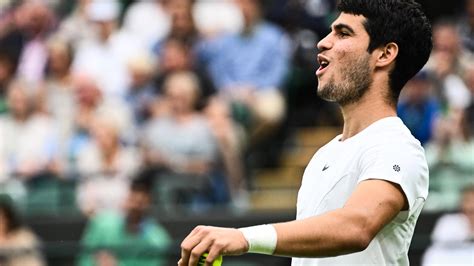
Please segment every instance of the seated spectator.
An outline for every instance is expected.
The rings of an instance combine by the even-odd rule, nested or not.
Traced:
[[[73,73],[86,73],[94,78],[97,82],[103,94],[107,97],[116,97],[123,98],[130,81],[130,77],[126,65],[129,59],[134,56],[145,48],[142,44],[135,39],[130,37],[126,32],[119,30],[118,23],[120,8],[118,1],[114,0],[103,1],[97,0],[93,0],[87,7],[86,11],[89,19],[94,22],[98,35],[90,40],[86,40],[79,45],[74,57],[73,68]]]
[[[156,68],[149,55],[143,54],[144,55],[133,57],[128,63],[128,67],[131,78],[131,83],[128,89],[125,99],[133,113],[135,125],[140,126],[150,118],[152,110],[152,104],[158,97],[156,88],[153,82],[152,78],[155,73]]]
[[[18,25],[24,37],[24,45],[18,62],[17,77],[34,86],[38,85],[44,77],[44,72],[47,60],[47,49],[46,45],[48,36],[52,28],[54,19],[54,13],[49,8],[45,2],[41,1],[23,1],[18,8],[16,16],[18,16]],[[36,87],[31,87],[31,89],[36,89]]]
[[[178,38],[170,37],[163,41],[161,45],[161,49],[159,53],[159,71],[155,81],[158,90],[160,94],[163,94],[162,87],[163,87],[163,83],[169,75],[177,71],[192,71],[198,79],[200,88],[201,90],[197,105],[197,109],[201,109],[206,105],[208,98],[215,94],[216,90],[212,81],[207,72],[202,70],[196,63],[195,56],[192,50],[191,44]]]
[[[427,72],[420,72],[411,80],[409,82],[403,92],[403,94],[400,98],[399,104],[397,110],[398,115],[408,127],[413,135],[424,145],[428,141],[430,140],[435,121],[440,111],[439,105],[437,100],[432,93],[432,85],[429,79]]]
[[[454,115],[461,110],[467,107],[469,100],[469,92],[464,81],[466,70],[474,61],[474,55],[465,50],[461,43],[460,37],[455,24],[448,21],[442,21],[434,25],[433,30],[433,48],[432,53],[426,67],[433,75],[435,83],[435,92],[441,101],[443,113],[447,116],[451,116],[452,112]]]
[[[153,119],[145,129],[144,142],[149,162],[161,164],[163,166],[177,172],[205,173],[209,170],[210,164],[215,158],[216,154],[216,150],[215,141],[211,133],[208,123],[203,115],[195,110],[196,99],[198,98],[200,89],[195,76],[190,72],[178,72],[169,76],[164,83],[164,88],[165,98],[163,104],[167,104],[168,108],[166,112],[163,116]]]
[[[439,120],[436,127],[433,140],[427,144],[425,148],[427,161],[430,169],[430,194],[424,206],[424,210],[450,211],[456,209],[458,203],[461,196],[460,192],[462,188],[473,182],[474,164],[474,124],[474,112],[469,112],[468,109],[462,115],[459,125],[456,119],[446,120],[448,119]]]
[[[203,43],[200,49],[200,60],[206,64],[221,97],[240,107],[249,110],[255,123],[248,122],[251,129],[252,139],[259,139],[269,133],[274,126],[279,124],[285,113],[285,103],[281,91],[287,73],[290,56],[290,45],[289,40],[281,29],[270,23],[263,20],[261,6],[261,1],[245,0],[235,1],[241,10],[244,18],[244,25],[242,31],[237,34],[228,34]]]
[[[462,198],[459,204],[461,208],[460,212],[446,214],[440,217],[436,223],[431,237],[433,242],[423,255],[422,266],[443,265],[474,265],[474,183],[463,189]]]
[[[11,178],[15,177],[21,180],[26,181],[33,179],[46,173],[59,174],[57,132],[56,124],[48,117],[43,114],[37,112],[33,96],[28,93],[27,85],[19,81],[13,81],[8,88],[7,97],[9,112],[0,117],[0,138],[7,140],[4,144],[4,150],[0,151],[6,159],[6,173]]]
[[[151,120],[143,132],[142,144],[148,164],[174,176],[189,176],[188,180],[185,185],[196,184],[195,188],[204,194],[199,196],[213,197],[212,193],[204,193],[204,189],[210,189],[209,184],[212,175],[221,183],[226,182],[224,177],[212,173],[217,170],[218,154],[218,144],[205,116],[195,108],[196,100],[199,96],[200,90],[197,78],[190,72],[177,72],[169,76],[164,83],[164,95],[163,100],[160,104],[168,107],[162,115]],[[201,199],[206,202],[210,199]]]
[[[12,266],[41,266],[45,264],[39,249],[40,245],[39,241],[33,232],[24,226],[22,224],[14,207],[10,198],[5,195],[0,195],[0,257],[1,265]]]
[[[176,38],[184,41],[193,45],[197,40],[199,38],[197,28],[196,30],[193,14],[193,8],[194,0],[171,0],[173,1],[168,1],[167,5],[171,18],[171,26],[170,31],[167,36],[169,38]]]
[[[78,204],[81,210],[87,215],[91,215],[101,210],[108,209],[118,209],[125,199],[130,177],[134,175],[140,167],[141,159],[139,155],[134,148],[122,145],[120,141],[120,133],[118,123],[114,118],[106,114],[102,114],[94,117],[90,127],[90,131],[92,138],[85,146],[78,155],[76,168],[81,182],[78,188]]]
[[[93,78],[86,75],[80,75],[75,78],[74,84],[75,88],[75,101],[77,104],[74,119],[74,131],[68,147],[69,170],[72,174],[78,170],[74,168],[78,155],[84,146],[90,140],[91,132],[90,128],[95,116],[100,115],[106,115],[113,118],[117,124],[120,134],[120,141],[129,144],[135,142],[135,130],[131,111],[128,105],[118,98],[105,96]]]
[[[59,127],[59,141],[61,157],[67,158],[67,144],[73,133],[74,117],[76,110],[76,102],[74,88],[74,82],[70,68],[73,58],[73,50],[72,46],[61,39],[57,37],[50,40],[48,44],[48,59],[46,71],[46,76],[40,90],[40,104],[39,108],[53,119]]]
[[[88,223],[81,240],[83,249],[78,265],[82,266],[95,265],[112,265],[133,266],[164,265],[163,255],[171,241],[167,232],[155,220],[149,213],[152,200],[150,176],[143,174],[133,181],[121,211],[98,213],[92,217]]]

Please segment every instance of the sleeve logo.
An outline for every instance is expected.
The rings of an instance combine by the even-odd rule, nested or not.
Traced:
[[[395,164],[397,165],[393,165],[393,170],[397,172],[400,172],[401,169],[399,165]]]

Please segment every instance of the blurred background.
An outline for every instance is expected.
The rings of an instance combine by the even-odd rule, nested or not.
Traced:
[[[0,0],[0,265],[177,265],[182,238],[197,224],[239,227],[294,219],[297,193],[304,167],[317,149],[341,132],[342,118],[337,105],[320,100],[316,94],[316,42],[327,34],[331,23],[336,17],[336,0],[63,0]],[[430,194],[418,223],[409,253],[412,265],[430,265],[438,263],[474,265],[474,0],[435,1],[419,0],[433,24],[434,51],[424,69],[406,85],[399,102],[398,114],[425,148],[430,170]],[[224,258],[224,265],[289,265],[290,259],[256,255]]]

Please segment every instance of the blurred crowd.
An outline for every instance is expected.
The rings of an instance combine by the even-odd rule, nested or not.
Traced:
[[[144,220],[139,206],[158,202],[171,209],[183,202],[192,211],[199,211],[215,205],[245,206],[249,181],[249,167],[257,167],[255,153],[263,158],[274,157],[276,143],[266,143],[284,126],[299,124],[308,125],[328,124],[338,125],[340,118],[334,105],[317,100],[308,104],[308,98],[315,98],[315,43],[328,32],[336,2],[332,0],[145,0],[141,1],[95,0],[60,1],[55,0],[0,1],[0,193],[7,194],[26,212],[33,211],[42,200],[52,209],[51,195],[65,195],[55,206],[69,202],[91,220],[84,242],[99,245],[105,223],[119,231],[110,233],[121,240],[140,241],[143,230],[149,230],[149,242],[159,245],[168,241],[159,226]],[[433,25],[434,48],[427,66],[403,89],[398,108],[399,115],[425,148],[430,170],[430,194],[425,211],[452,211],[458,209],[462,190],[474,181],[474,1],[466,0],[465,13],[455,18],[438,18]],[[117,259],[107,253],[100,253],[95,259],[109,263]],[[135,214],[120,216],[108,212],[125,210]],[[72,185],[58,187],[61,191],[50,189],[59,182]],[[309,116],[317,122],[299,122]],[[123,226],[131,234],[118,233]]]
[[[263,19],[262,4],[258,1],[192,1],[188,0],[120,2],[112,0],[50,1],[17,1],[3,7],[0,19],[0,133],[0,177],[2,189],[20,201],[27,196],[30,185],[37,186],[38,180],[52,178],[77,181],[76,203],[82,212],[89,215],[103,209],[117,208],[123,203],[132,177],[140,170],[153,169],[158,186],[184,192],[168,196],[198,208],[211,204],[224,204],[245,196],[244,158],[247,146],[264,138],[282,121],[285,114],[285,101],[281,89],[288,71],[292,52],[289,37],[281,28]],[[71,11],[64,14],[60,12],[68,3]]]
[[[441,19],[433,25],[433,50],[430,58],[424,69],[413,78],[407,85],[399,101],[398,114],[410,129],[412,133],[424,146],[430,170],[430,193],[425,206],[425,211],[451,211],[457,209],[463,188],[474,183],[474,50],[471,45],[474,38],[473,31],[461,30],[474,25],[474,1],[468,1],[467,11],[470,15],[459,21]]]

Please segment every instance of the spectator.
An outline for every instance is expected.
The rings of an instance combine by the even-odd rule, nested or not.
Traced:
[[[152,201],[150,178],[149,174],[144,174],[139,178],[134,180],[130,186],[130,190],[121,212],[104,212],[96,214],[89,222],[83,234],[82,241],[84,251],[80,257],[78,265],[82,266],[93,265],[119,265],[126,266],[165,265],[162,255],[171,241],[167,232],[151,217],[149,213]]]
[[[141,160],[139,154],[132,148],[121,145],[120,139],[118,122],[107,114],[102,114],[94,116],[90,128],[92,139],[80,152],[77,161],[77,167],[81,183],[78,188],[78,204],[83,213],[90,215],[105,209],[116,209],[121,205],[126,197],[126,193],[129,182],[129,178],[135,174],[139,169]]]
[[[73,69],[75,73],[87,73],[95,78],[106,97],[124,97],[125,93],[130,81],[130,77],[126,65],[129,59],[145,48],[140,43],[123,31],[119,31],[118,26],[118,18],[120,10],[119,3],[115,0],[104,1],[94,0],[87,7],[87,14],[89,19],[93,21],[98,33],[95,39],[85,41],[78,47],[73,64]]]
[[[162,42],[162,48],[159,55],[160,66],[160,70],[155,80],[157,89],[158,89],[160,94],[162,94],[163,83],[170,74],[179,71],[190,71],[194,73],[198,79],[201,90],[197,105],[197,109],[201,109],[206,105],[208,98],[215,94],[216,89],[208,73],[198,66],[191,46],[192,44],[178,38],[170,37]]]
[[[193,0],[174,0],[169,2],[168,6],[172,21],[171,28],[168,37],[178,38],[185,41],[189,43],[194,43],[198,37],[198,33],[195,24],[192,11],[193,4]]]
[[[441,21],[434,26],[433,31],[433,50],[427,65],[427,69],[434,74],[436,92],[438,96],[442,101],[441,103],[445,114],[449,116],[453,113],[456,115],[459,111],[467,107],[469,99],[469,93],[463,79],[467,68],[474,62],[473,55],[468,52],[462,47],[460,37],[455,24],[450,22]]]
[[[129,144],[135,142],[135,132],[132,115],[131,111],[125,103],[117,97],[105,97],[94,79],[86,75],[79,75],[74,79],[75,91],[75,100],[77,103],[74,121],[74,132],[69,144],[68,153],[68,157],[70,160],[70,166],[75,165],[75,161],[82,148],[84,148],[84,144],[88,142],[90,138],[90,129],[93,119],[97,115],[107,115],[113,118],[117,123],[120,141]],[[73,173],[76,169],[70,169]]]
[[[282,31],[274,25],[263,20],[260,1],[246,0],[235,1],[243,13],[244,25],[240,33],[226,35],[204,43],[201,48],[200,57],[208,67],[212,78],[218,89],[220,95],[225,99],[235,103],[249,110],[255,121],[252,128],[252,134],[255,139],[262,136],[281,121],[284,115],[285,104],[281,91],[287,72],[290,56],[290,44],[288,39]]]
[[[423,266],[442,265],[473,265],[474,261],[474,184],[463,188],[462,198],[459,204],[461,208],[460,212],[446,214],[442,215],[436,223],[431,237],[433,242],[424,254],[422,264]]]
[[[160,55],[162,51],[164,44],[166,44],[168,39],[173,39],[178,40],[185,43],[193,50],[196,43],[200,40],[200,36],[195,26],[192,10],[193,4],[193,0],[175,0],[167,2],[167,8],[170,15],[171,21],[170,31],[165,37],[154,44],[153,49],[153,53]]]
[[[131,83],[125,99],[133,113],[135,125],[140,126],[150,118],[152,111],[152,103],[158,99],[157,90],[153,82],[153,76],[156,71],[155,65],[150,58],[152,57],[147,54],[144,54],[139,56],[134,57],[129,60],[128,65],[129,72],[131,76]]]
[[[194,183],[197,188],[208,189],[211,176],[216,169],[216,165],[218,153],[218,148],[216,140],[205,116],[200,112],[196,111],[195,107],[196,101],[199,96],[200,90],[198,82],[195,76],[190,72],[177,72],[169,76],[164,83],[164,89],[165,95],[162,104],[167,104],[168,110],[166,114],[151,120],[144,130],[142,142],[145,152],[145,156],[148,163],[155,167],[159,167],[173,176],[183,176],[183,178],[188,178],[187,185]],[[222,181],[221,177],[214,176]]]
[[[144,145],[148,150],[147,157],[152,164],[157,163],[175,172],[189,172],[197,174],[202,174],[208,172],[210,167],[210,163],[215,159],[216,153],[216,146],[207,122],[204,116],[195,110],[196,99],[199,95],[199,86],[195,77],[191,72],[178,72],[169,76],[164,84],[165,100],[169,107],[167,115],[152,120],[145,130]]]
[[[40,246],[39,240],[37,238],[34,233],[24,226],[23,226],[9,197],[5,195],[0,195],[0,261],[2,265],[9,266],[40,266],[45,265],[41,254],[39,250]]]
[[[423,145],[430,140],[435,121],[439,112],[439,105],[437,100],[434,96],[432,90],[432,85],[429,79],[427,72],[420,72],[407,84],[399,103],[397,110],[399,116],[407,126],[411,132],[421,143]]]
[[[445,119],[438,121],[435,130],[434,138],[425,148],[427,160],[430,170],[430,195],[427,200],[424,209],[429,210],[447,211],[455,209],[459,201],[461,188],[473,182],[474,164],[474,124],[474,112],[467,110],[462,113],[459,125],[457,119]]]
[[[26,1],[19,6],[16,14],[18,26],[23,34],[25,42],[19,59],[17,74],[18,77],[33,85],[38,85],[44,77],[44,72],[47,60],[47,47],[46,42],[53,25],[54,14],[43,1]]]
[[[59,174],[58,156],[57,129],[53,121],[48,117],[37,112],[34,100],[33,95],[29,94],[26,84],[19,81],[13,81],[10,85],[8,90],[7,97],[9,112],[0,117],[0,134],[2,139],[6,140],[4,150],[0,152],[3,153],[6,159],[6,172],[11,177],[17,177],[21,180],[26,181],[34,178],[45,173],[50,173]]]
[[[53,119],[59,127],[59,141],[61,156],[63,158],[67,158],[67,144],[73,133],[74,117],[76,110],[76,103],[73,78],[70,68],[73,58],[73,47],[58,37],[49,41],[48,46],[48,59],[45,79],[40,90],[40,101],[42,105],[39,108]]]

